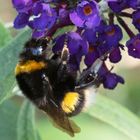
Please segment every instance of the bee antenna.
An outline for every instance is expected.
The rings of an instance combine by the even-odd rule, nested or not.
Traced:
[[[110,73],[114,68],[114,66],[111,66],[110,71],[109,69]]]

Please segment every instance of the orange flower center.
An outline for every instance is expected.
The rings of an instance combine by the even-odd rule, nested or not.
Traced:
[[[107,32],[108,37],[109,36],[113,36],[115,34],[115,30],[113,29]]]
[[[91,6],[88,5],[84,7],[84,13],[85,15],[89,15],[92,14],[93,11],[92,10]]]
[[[140,24],[140,19],[139,20],[138,18],[137,23]]]
[[[90,46],[88,52],[91,53],[94,51],[94,47],[92,46]]]
[[[134,46],[140,45],[140,39],[136,39],[134,43]]]

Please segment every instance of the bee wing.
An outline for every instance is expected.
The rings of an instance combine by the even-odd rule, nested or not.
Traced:
[[[74,134],[80,132],[80,128],[71,120],[66,116],[66,114],[62,111],[60,107],[56,107],[53,103],[49,102],[47,105],[45,112],[46,112],[52,122],[54,126],[67,133],[71,136],[74,136]]]
[[[76,87],[78,88],[85,87],[93,84],[94,83],[94,79],[96,79],[99,71],[102,66],[103,65],[105,60],[108,56],[108,55],[112,50],[112,49],[108,51],[97,59],[91,66],[88,70],[82,72],[82,73],[78,79],[77,80],[77,85],[81,85],[79,86]],[[87,77],[91,74],[93,78],[93,81],[92,79],[91,84],[89,83],[85,84],[85,79],[87,79]]]
[[[55,98],[54,99],[53,94],[50,84],[48,84],[50,83],[46,84],[46,89],[48,89],[48,85],[50,86],[50,90],[48,90],[45,100],[46,100],[45,103],[45,107],[44,105],[41,109],[46,112],[49,118],[52,122],[54,126],[67,133],[71,136],[74,136],[74,134],[80,132],[80,128],[71,120],[67,117],[64,111],[63,111],[58,103],[56,103]],[[47,79],[45,83],[49,82]],[[45,87],[45,84],[44,85]]]
[[[77,80],[77,85],[76,83],[75,89],[79,89],[92,86],[95,85],[95,87],[98,87],[100,84],[100,82],[97,77],[98,77],[98,72],[103,64],[103,61],[101,59],[97,59],[89,69],[84,71]]]
[[[46,104],[44,108],[41,109],[46,112],[49,118],[52,122],[54,126],[67,133],[71,136],[73,137],[75,133],[76,133],[80,132],[80,128],[71,120],[69,119],[59,106],[56,105],[54,101],[50,98],[47,97],[46,100],[47,98]]]

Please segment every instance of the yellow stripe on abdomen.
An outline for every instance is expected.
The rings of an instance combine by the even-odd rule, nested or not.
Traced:
[[[43,62],[42,61],[38,62],[34,60],[29,60],[24,63],[21,63],[17,64],[16,68],[15,69],[15,74],[17,75],[23,73],[28,73],[38,70],[40,70],[46,67],[46,64]]]
[[[61,103],[61,106],[64,112],[67,113],[73,113],[71,112],[75,111],[77,104],[78,106],[79,98],[79,94],[76,92],[68,92],[67,94],[66,92],[63,100]]]

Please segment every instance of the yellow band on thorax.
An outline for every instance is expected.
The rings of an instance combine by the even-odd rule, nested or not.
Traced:
[[[29,60],[24,63],[20,63],[18,64],[17,65],[15,69],[15,74],[17,75],[23,73],[29,73],[34,71],[39,70],[46,67],[46,64],[43,62],[42,61],[38,62],[34,60]]]

